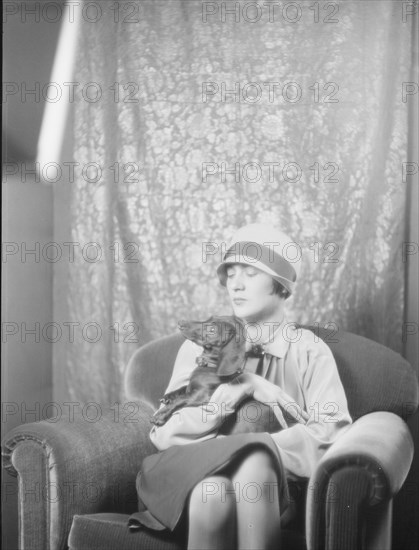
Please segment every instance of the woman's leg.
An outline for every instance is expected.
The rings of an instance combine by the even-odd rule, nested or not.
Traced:
[[[262,450],[257,450],[244,459],[232,474],[232,482],[236,493],[237,519],[237,549],[242,550],[278,550],[280,543],[280,514],[279,503],[278,480],[270,454]]]
[[[236,498],[231,480],[226,477],[220,475],[206,478],[194,487],[189,500],[189,521],[188,550],[221,550],[232,549],[236,547]]]

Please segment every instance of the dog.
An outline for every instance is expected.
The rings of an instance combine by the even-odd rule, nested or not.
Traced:
[[[164,396],[160,401],[165,405],[156,412],[151,420],[155,425],[160,426],[164,425],[174,412],[186,406],[199,406],[209,401],[212,394],[221,383],[229,382],[233,380],[243,372],[246,359],[249,353],[247,349],[243,322],[238,318],[231,316],[213,316],[205,321],[180,321],[177,326],[185,337],[203,348],[203,354],[197,358],[197,366],[192,373],[189,383],[181,388]],[[279,431],[282,427],[270,407],[253,399],[249,398],[244,400],[233,414],[229,415],[220,428],[219,432],[225,435],[237,433],[258,432],[267,431],[271,433]]]

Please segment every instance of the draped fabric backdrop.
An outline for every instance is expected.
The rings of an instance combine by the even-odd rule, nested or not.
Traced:
[[[275,223],[302,245],[304,263],[295,295],[288,302],[288,318],[303,323],[319,323],[339,337],[339,330],[351,330],[401,351],[404,292],[404,266],[401,247],[404,240],[406,196],[401,167],[407,156],[407,104],[402,101],[402,82],[409,81],[411,32],[409,22],[403,21],[402,2],[351,1],[282,3],[272,13],[265,2],[205,2],[198,0],[148,0],[125,3],[99,2],[103,13],[86,12],[79,38],[75,80],[86,93],[76,95],[74,135],[74,161],[80,163],[69,204],[73,241],[85,246],[85,259],[76,254],[66,285],[70,321],[86,328],[84,340],[66,347],[64,360],[69,394],[74,400],[107,402],[122,399],[122,375],[132,351],[151,339],[174,332],[180,318],[206,319],[210,314],[231,312],[224,291],[214,273],[224,245],[236,228],[246,223],[263,221]],[[225,12],[236,8],[236,16]]]

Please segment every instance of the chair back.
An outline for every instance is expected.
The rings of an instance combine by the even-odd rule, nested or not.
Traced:
[[[172,335],[164,337],[151,341],[135,351],[130,360],[125,371],[124,382],[125,394],[128,399],[134,401],[144,401],[150,405],[155,409],[160,405],[159,401],[163,396],[164,392],[168,385],[170,380],[174,364],[178,351],[185,339],[179,332]]]
[[[307,329],[311,330],[329,346],[335,358],[340,376],[347,396],[350,413],[354,420],[368,413],[376,411],[387,411],[392,412],[405,419],[412,415],[418,407],[418,383],[417,378],[410,364],[399,354],[376,342],[349,332],[340,331],[332,337],[331,332],[321,328],[306,326]],[[155,340],[136,350],[128,364],[125,375],[125,392],[128,399],[133,401],[142,400],[151,405],[154,409],[159,406],[159,402],[170,380],[175,359],[184,337],[179,333]]]

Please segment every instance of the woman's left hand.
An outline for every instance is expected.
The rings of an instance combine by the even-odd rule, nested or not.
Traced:
[[[253,397],[257,401],[268,404],[273,410],[282,427],[288,427],[284,418],[281,408],[288,414],[298,422],[304,424],[308,421],[309,417],[308,413],[303,410],[291,397],[278,386],[258,375],[253,373],[242,373],[235,381],[244,385],[246,389],[246,394]]]

